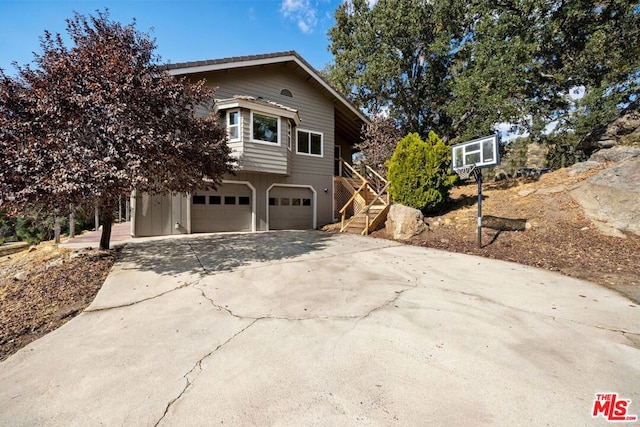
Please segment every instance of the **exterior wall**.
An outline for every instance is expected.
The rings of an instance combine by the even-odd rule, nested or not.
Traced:
[[[233,142],[231,148],[240,154],[239,159],[239,170],[250,172],[260,172],[286,175],[288,172],[286,138],[286,129],[287,123],[286,119],[280,119],[280,144],[275,144],[255,142],[251,142],[251,112],[246,109],[240,109],[241,117],[240,121],[242,138],[243,142]],[[258,108],[254,111],[259,112]]]
[[[247,95],[278,103],[297,110],[300,118],[299,128],[293,128],[291,151],[287,147],[285,119],[281,120],[281,138],[280,151],[265,144],[245,143],[240,173],[254,171],[287,174],[286,178],[282,180],[271,177],[274,182],[302,185],[311,185],[317,193],[317,221],[319,226],[333,221],[333,185],[335,130],[334,105],[324,91],[311,85],[292,71],[287,65],[279,64],[252,69],[242,69],[196,75],[195,79],[206,78],[209,85],[216,88],[216,98],[221,99],[231,98],[235,95]],[[322,157],[297,153],[296,129],[321,133],[323,138]],[[242,114],[242,130],[246,142],[250,140],[250,116],[245,110]],[[282,89],[287,89],[294,95],[290,97],[280,94]],[[258,218],[265,218],[260,211],[262,205],[258,199]],[[344,141],[343,153],[351,150],[348,143]],[[256,186],[258,195],[265,193]],[[258,223],[258,229],[265,229]]]
[[[131,199],[134,211],[132,216],[133,220],[132,230],[135,237],[139,237],[178,234],[184,234],[189,232],[189,225],[190,221],[188,204],[190,200],[184,195],[162,195],[134,194]]]
[[[341,154],[341,158],[348,163],[352,165],[353,148],[352,144],[344,138],[339,135],[336,135],[336,145],[340,146]]]

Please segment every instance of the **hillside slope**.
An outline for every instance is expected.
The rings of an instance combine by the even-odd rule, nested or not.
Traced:
[[[563,274],[597,283],[620,292],[640,304],[640,236],[629,235],[625,238],[605,236],[586,218],[580,205],[574,201],[569,192],[575,185],[600,171],[605,165],[570,177],[564,169],[543,175],[538,181],[528,180],[514,180],[486,183],[483,187],[483,214],[501,217],[527,220],[527,230],[521,232],[501,231],[483,228],[482,238],[483,248],[477,248],[477,184],[473,182],[453,189],[451,195],[453,201],[446,212],[436,216],[425,217],[425,221],[429,226],[429,231],[411,240],[411,244],[505,260],[556,271]],[[379,237],[386,237],[386,232],[382,230],[375,234]]]

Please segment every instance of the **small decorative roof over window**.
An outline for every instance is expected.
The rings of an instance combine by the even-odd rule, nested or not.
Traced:
[[[221,110],[227,110],[233,108],[244,108],[252,110],[255,110],[291,119],[298,125],[301,121],[297,110],[275,102],[247,95],[236,95],[231,98],[216,100],[216,109]]]

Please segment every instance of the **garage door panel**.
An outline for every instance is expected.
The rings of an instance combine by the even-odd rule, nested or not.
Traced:
[[[225,184],[216,191],[202,191],[194,193],[192,197],[191,215],[192,219],[191,227],[193,232],[252,231],[252,193],[248,186],[241,184]]]
[[[269,194],[269,228],[273,230],[286,229],[309,229],[313,228],[313,199],[311,189],[305,188],[273,187]]]

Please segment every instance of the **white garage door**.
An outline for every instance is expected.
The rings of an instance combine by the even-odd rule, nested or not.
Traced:
[[[307,188],[277,187],[273,187],[269,193],[269,229],[273,230],[296,229],[309,229],[313,228],[313,194],[311,190]]]
[[[191,198],[191,224],[192,232],[252,231],[252,193],[249,187],[243,184],[224,184],[216,191],[204,191],[194,193]]]

